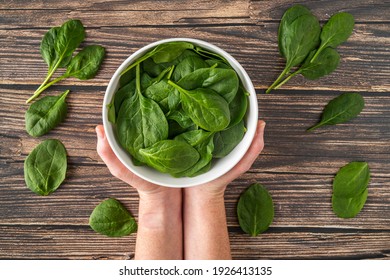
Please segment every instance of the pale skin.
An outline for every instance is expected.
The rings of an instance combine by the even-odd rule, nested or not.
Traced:
[[[194,187],[186,188],[169,188],[153,184],[138,177],[127,169],[114,154],[106,139],[103,126],[98,124],[96,131],[98,137],[97,152],[109,169],[112,175],[116,177],[135,188],[139,195],[138,227],[135,252],[135,259],[146,259],[150,260],[167,259],[231,259],[231,254],[227,226],[224,199],[224,193],[228,184],[244,173],[248,171],[264,147],[263,135],[264,135],[265,122],[260,120],[257,126],[257,130],[253,141],[248,151],[238,164],[226,174],[211,182]]]

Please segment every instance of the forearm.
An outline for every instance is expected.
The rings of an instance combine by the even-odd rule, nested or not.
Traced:
[[[223,193],[218,196],[206,194],[196,187],[184,190],[184,207],[183,211],[184,219],[184,259],[231,259],[229,239],[227,228],[225,207]]]
[[[182,217],[182,194],[180,189],[173,189],[172,191],[156,199],[140,195],[137,238],[135,252],[135,259],[183,259],[183,244],[182,240],[183,236]]]

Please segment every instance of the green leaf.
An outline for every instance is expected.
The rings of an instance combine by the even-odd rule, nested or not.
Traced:
[[[350,14],[345,12],[341,12],[333,15],[331,17],[328,21],[323,27],[320,37],[321,41],[321,45],[320,48],[323,49],[329,47],[335,48],[348,39],[352,33],[354,26],[354,17]]]
[[[170,81],[168,83],[177,89],[180,93],[183,109],[193,121],[196,124],[202,128],[209,131],[218,131],[227,127],[230,121],[230,113],[228,105],[224,98],[212,90],[205,88],[201,88],[193,90],[185,90],[174,83]]]
[[[202,141],[198,141],[199,144],[195,145],[194,147],[198,152],[200,156],[199,160],[191,167],[183,172],[174,174],[175,177],[193,177],[202,174],[200,171],[202,168],[204,173],[208,171],[208,169],[203,169],[204,168],[208,166],[208,165],[211,161],[213,157],[212,152],[213,154],[214,147],[213,138],[213,134],[211,133],[208,138],[207,138]]]
[[[57,63],[59,59],[58,55],[55,50],[55,45],[60,27],[53,27],[45,34],[41,42],[40,50],[41,52],[42,57],[49,67],[49,72],[52,70]],[[68,56],[63,58],[59,65],[59,67],[66,67],[67,65],[70,61],[72,57],[71,55]]]
[[[113,123],[114,125],[116,122],[116,118],[115,107],[114,103],[110,103],[105,106],[107,106],[108,114],[108,118],[109,122]]]
[[[370,172],[368,164],[365,162],[351,162],[340,169],[334,179],[333,184],[333,194],[339,197],[344,198],[350,198],[362,193],[367,187],[370,179]]]
[[[361,193],[356,195],[356,196],[344,198],[345,197],[339,197],[333,194],[332,199],[332,207],[333,211],[338,217],[343,218],[352,218],[356,216],[362,209],[364,206],[368,196],[368,188],[367,188]]]
[[[143,149],[139,151],[141,155],[147,164],[152,167],[161,172],[166,173],[177,173],[182,172],[188,169],[194,165],[199,160],[200,156],[196,149],[195,149],[187,143],[183,141],[171,140],[162,140],[147,148]]]
[[[60,123],[64,120],[67,114],[67,107],[66,98],[70,90],[68,90],[58,96],[47,96],[39,100],[32,104],[26,112],[25,117],[26,130],[30,135],[34,137],[38,137],[43,135],[47,133],[54,128]]]
[[[193,72],[198,69],[205,68],[209,68],[209,65],[201,58],[197,56],[188,56],[179,63],[175,68],[172,78],[173,81],[177,82],[183,77]]]
[[[196,129],[198,130],[193,130],[185,132],[175,137],[175,140],[185,141],[193,147],[199,145],[207,140],[214,134],[213,132],[209,132],[201,129]]]
[[[52,139],[48,139],[37,145],[24,161],[24,175],[26,184],[28,188],[37,194],[46,196],[55,191],[65,179],[67,168],[67,157],[64,145],[58,140]]]
[[[243,193],[241,195],[238,202],[237,209],[238,220],[242,230],[247,233],[254,237],[268,229],[273,220],[274,214],[274,208],[272,198],[266,189],[260,184],[257,183],[250,185],[248,189]]]
[[[311,15],[311,13],[309,9],[301,5],[295,5],[287,9],[285,13],[284,13],[279,26],[278,33],[278,42],[279,50],[281,54],[286,59],[285,52],[286,45],[280,41],[285,37],[285,32],[289,32],[289,28],[294,21],[299,17],[303,15]]]
[[[305,8],[300,6],[287,10],[279,28],[278,40],[280,53],[286,58],[286,64],[284,69],[280,75],[266,91],[267,94],[273,89],[278,88],[296,74],[296,72],[290,73],[291,68],[302,63],[312,50],[318,47],[320,40],[320,36],[321,28],[318,19]]]
[[[112,237],[119,237],[126,236],[137,231],[137,224],[135,220],[122,204],[118,201],[112,198],[103,201],[97,205],[91,214],[89,220],[89,225],[94,231],[107,236]]]
[[[314,80],[329,74],[337,68],[339,64],[340,57],[337,51],[331,48],[326,48],[316,57],[314,61],[310,61],[316,51],[312,51],[312,52],[305,60],[299,71],[304,77],[309,79]]]
[[[84,39],[85,37],[85,31],[83,26],[80,20],[69,20],[62,25],[59,30],[57,35],[57,39],[55,41],[54,48],[60,61],[64,58],[72,55],[72,54]]]
[[[164,79],[165,80],[162,80],[157,83],[153,84],[147,88],[146,87],[145,94],[144,92],[145,96],[146,97],[153,100],[158,103],[163,110],[167,112],[170,108],[169,103],[169,97],[171,94],[174,95],[175,88],[168,84],[168,80]]]
[[[139,152],[140,149],[148,147],[160,141],[168,138],[168,124],[164,113],[156,102],[150,99],[144,97],[141,93],[140,77],[139,66],[137,66],[136,89],[136,93],[130,98],[125,100],[120,108],[117,120],[117,127],[118,139],[121,145],[134,157],[140,161],[144,161]]]
[[[169,120],[173,120],[178,123],[181,127],[186,129],[194,125],[194,123],[190,117],[180,108],[171,112],[167,115],[167,119]]]
[[[189,49],[193,49],[194,47],[191,43],[185,42],[169,42],[171,43],[167,43],[159,45],[152,51],[153,53],[151,57],[155,63],[160,63],[169,62],[175,59],[181,55],[185,50]]]
[[[231,69],[211,68],[202,68],[194,71],[180,79],[177,84],[181,87],[187,90],[192,90],[200,88],[205,88],[212,89],[220,95],[229,103],[233,100],[238,90],[239,84],[239,80],[237,75],[235,71]]]
[[[323,112],[321,121],[317,124],[306,131],[311,131],[320,127],[324,125],[333,125],[342,123],[346,122],[355,117],[361,112],[364,107],[364,99],[360,94],[356,93],[345,93],[331,100],[325,107]]]
[[[82,80],[92,79],[97,73],[104,58],[105,54],[105,48],[97,45],[91,45],[93,46],[88,46],[81,50],[71,61],[68,67],[65,75],[68,77],[72,76]]]
[[[125,100],[130,98],[135,94],[136,86],[136,82],[134,78],[132,81],[122,87],[115,93],[114,100],[114,104],[116,115],[117,116],[121,107],[121,106]]]
[[[286,58],[286,68],[289,69],[303,62],[309,53],[318,46],[319,42],[319,38],[321,30],[318,20],[314,15],[306,14],[299,17],[290,24],[292,25],[285,26],[285,31],[282,35],[284,36],[280,40],[282,45],[281,47],[284,51]]]
[[[239,123],[244,117],[246,113],[248,105],[248,97],[249,93],[246,92],[246,91],[241,84],[234,99],[229,103],[230,119],[229,127],[233,126]]]
[[[170,62],[181,56],[180,55],[187,49],[192,49],[195,47],[191,43],[185,42],[170,42],[168,43],[161,44],[157,46],[152,50],[148,52],[141,57],[135,62],[125,69],[121,74],[123,75],[130,70],[141,63],[149,58],[152,58],[155,64]]]
[[[242,140],[245,133],[245,129],[244,122],[241,120],[239,123],[225,130],[217,132],[214,137],[214,145],[213,158],[220,158],[224,157],[230,153]]]
[[[228,64],[227,60],[222,56],[218,54],[208,50],[201,48],[203,47],[196,46],[195,48],[195,52],[201,56],[205,58],[213,59],[224,63],[227,64]]]

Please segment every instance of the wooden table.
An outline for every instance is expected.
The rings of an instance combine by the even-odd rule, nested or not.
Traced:
[[[278,52],[277,33],[279,21],[284,11],[295,2],[274,0],[252,1],[102,1],[47,1],[2,0],[0,4],[0,243],[0,259],[131,259],[134,254],[135,234],[124,238],[108,238],[93,232],[88,225],[89,214],[101,200],[111,197],[118,198],[137,218],[138,202],[137,193],[130,187],[113,177],[96,153],[95,126],[101,122],[101,108],[105,89],[111,76],[124,59],[141,47],[156,40],[173,37],[190,37],[208,41],[230,52],[247,71],[257,91],[260,118],[267,122],[264,151],[249,171],[231,183],[226,192],[226,205],[233,259],[338,259],[390,258],[390,40],[390,4],[384,0],[328,1],[300,1],[312,10],[324,23],[335,12],[346,11],[354,15],[357,24],[349,41],[338,48],[341,55],[340,67],[333,74],[316,81],[308,81],[299,76],[293,79],[280,90],[267,95],[263,93],[281,71],[284,63]],[[60,25],[70,18],[80,19],[86,27],[87,36],[85,44],[101,44],[107,48],[107,56],[101,70],[95,79],[84,81],[69,79],[52,88],[46,94],[57,94],[67,89],[71,90],[68,100],[70,111],[65,122],[49,134],[37,139],[29,136],[24,127],[25,101],[43,80],[47,70],[39,51],[41,37],[52,26]],[[66,146],[69,157],[69,168],[66,181],[56,192],[46,198],[31,193],[24,183],[23,164],[25,158],[35,145],[47,138],[60,139]],[[332,179],[339,168],[353,160],[368,162],[372,173],[367,203],[359,215],[352,219],[337,219],[331,208]],[[236,217],[236,205],[239,195],[253,182],[262,183],[271,193],[275,206],[275,218],[268,231],[256,237],[251,237],[241,231]],[[366,105],[362,113],[355,119],[345,124],[324,128],[310,134],[304,131],[319,120],[324,105],[342,92],[359,92],[363,95]]]

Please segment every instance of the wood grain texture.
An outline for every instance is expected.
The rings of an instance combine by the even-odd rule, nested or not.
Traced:
[[[130,6],[127,1],[30,1],[14,0],[0,2],[0,255],[0,259],[133,259],[136,234],[123,238],[108,238],[95,233],[88,227],[88,218],[94,207],[103,199],[113,197],[121,201],[137,219],[138,199],[136,191],[112,176],[96,153],[95,126],[101,122],[101,107],[106,86],[115,70],[132,52],[153,41],[170,37],[191,37],[209,41],[231,53],[247,71],[256,88],[259,106],[259,116],[266,121],[265,149],[248,172],[231,183],[226,192],[225,201],[232,252],[234,259],[335,259],[390,258],[390,93],[389,5],[384,1],[299,1],[312,9],[322,22],[338,11],[349,11],[355,16],[356,26],[352,37],[339,48],[342,60],[340,66],[333,74],[316,81],[307,81],[300,77],[294,78],[280,90],[267,95],[263,92],[283,68],[283,61],[278,54],[276,33],[281,15],[294,1],[133,1]],[[24,116],[27,107],[24,102],[41,82],[47,71],[39,52],[40,40],[49,27],[60,24],[68,18],[80,18],[87,28],[86,44],[103,44],[107,49],[107,56],[96,79],[85,81],[70,79],[55,86],[45,94],[53,95],[69,89],[69,113],[64,123],[48,134],[39,138],[30,137],[25,131]],[[38,143],[47,138],[60,139],[67,148],[69,164],[66,182],[49,197],[38,197],[25,186],[23,175],[23,163],[26,156]],[[367,203],[355,219],[339,219],[332,213],[331,204],[332,180],[339,168],[353,160],[368,161],[372,174]],[[255,238],[247,236],[239,227],[236,214],[236,204],[241,193],[253,182],[261,182],[270,192],[275,202],[275,219],[269,230]],[[348,123],[319,129],[311,134],[304,131],[319,120],[323,108],[328,101],[345,91],[358,91],[363,95],[366,105],[362,113]]]

